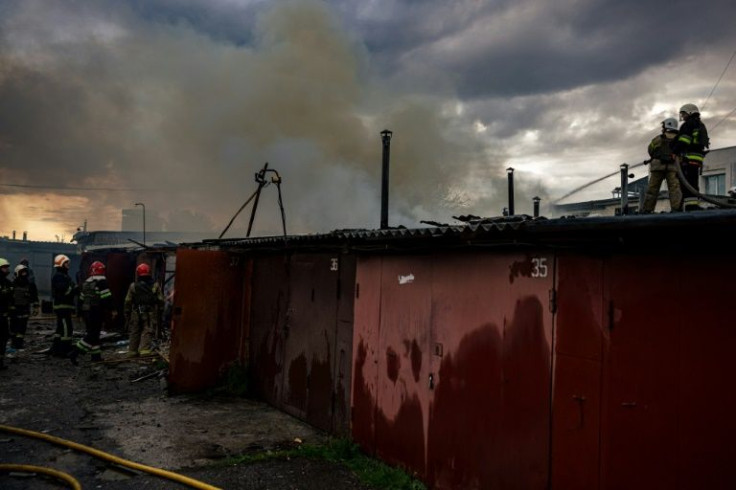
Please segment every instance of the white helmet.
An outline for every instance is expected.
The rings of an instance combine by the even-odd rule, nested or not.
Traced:
[[[66,264],[70,264],[70,260],[68,256],[62,254],[58,254],[54,259],[54,267],[62,267]]]
[[[695,114],[699,114],[700,112],[697,106],[691,103],[683,105],[680,109],[679,113],[685,113],[689,115]]]
[[[666,118],[666,119],[662,121],[662,124],[663,130],[668,131],[677,131],[678,129],[678,121],[674,118]]]
[[[729,189],[728,194],[732,197],[736,197],[736,186],[734,186]]]
[[[9,261],[8,261],[4,258],[0,258],[0,268],[11,265],[10,264]]]
[[[16,276],[18,275],[20,271],[29,269],[28,268],[28,267],[22,264],[20,264],[15,267],[14,272]]]

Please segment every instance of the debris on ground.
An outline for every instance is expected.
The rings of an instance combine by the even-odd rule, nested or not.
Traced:
[[[68,360],[48,356],[55,325],[54,316],[33,317],[29,323],[25,349],[16,351],[7,370],[0,372],[0,424],[34,431],[82,444],[127,460],[180,473],[221,488],[268,489],[367,489],[349,469],[332,462],[300,458],[261,461],[244,464],[227,464],[230,459],[257,449],[267,452],[289,445],[323,442],[328,437],[316,429],[263,403],[241,397],[190,395],[170,396],[166,391],[168,352],[149,357],[127,358],[122,348],[127,340],[123,334],[106,332],[103,336],[103,361],[94,363],[80,354],[77,367]],[[44,466],[70,474],[85,488],[126,489],[181,489],[181,484],[125,468],[46,442],[0,432],[1,463]],[[60,488],[56,482],[46,477],[0,473],[0,488],[10,490],[32,488]],[[83,329],[80,321],[74,331],[81,336]]]

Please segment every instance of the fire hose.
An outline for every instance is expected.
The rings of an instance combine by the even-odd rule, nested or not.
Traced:
[[[68,486],[74,490],[82,490],[80,483],[72,476],[66,473],[51,468],[32,465],[20,464],[0,464],[0,472],[15,472],[22,473],[43,474],[64,482],[68,484]]]
[[[683,172],[680,157],[675,157],[675,167],[681,184],[692,194],[700,199],[720,207],[731,208],[736,208],[736,204],[733,204],[716,199],[702,194],[691,185],[687,180]]]
[[[197,489],[208,490],[220,490],[219,488],[179,474],[165,470],[129,461],[94,448],[43,433],[33,431],[0,424],[0,430],[18,435],[44,440],[51,443],[83,452],[103,460],[129,468],[147,473],[174,481]],[[62,478],[60,474],[67,475],[52,469],[45,468],[43,473],[48,474],[54,473],[54,476],[70,483],[70,480]],[[25,469],[21,471],[27,471],[36,472],[35,470]],[[31,468],[31,466],[25,465],[18,465],[27,468]],[[72,484],[72,488],[82,488],[80,486],[74,487]],[[78,482],[72,478],[78,485]]]

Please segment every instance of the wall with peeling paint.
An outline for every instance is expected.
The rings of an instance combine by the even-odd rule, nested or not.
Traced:
[[[736,488],[736,475],[729,470],[736,433],[736,394],[731,386],[736,369],[736,332],[728,320],[733,295],[727,281],[736,271],[729,255],[721,252],[673,267],[673,254],[524,253],[471,251],[359,257],[356,274],[352,424],[354,439],[368,452],[415,473],[434,489],[563,489]]]
[[[542,488],[548,479],[551,369],[552,317],[548,302],[554,274],[552,256],[507,253],[440,253],[424,255],[360,257],[356,280],[360,293],[355,302],[353,413],[353,435],[362,446],[383,459],[406,467],[439,488]]]
[[[349,434],[349,404],[352,361],[353,293],[355,266],[355,256],[328,252],[275,255],[271,256],[254,256],[251,319],[250,325],[252,386],[257,394],[273,405],[322,429],[340,434]]]

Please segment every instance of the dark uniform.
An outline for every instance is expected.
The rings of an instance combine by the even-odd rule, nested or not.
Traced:
[[[688,116],[679,129],[679,135],[672,146],[673,152],[680,157],[681,167],[686,180],[695,190],[699,191],[699,176],[703,165],[705,154],[705,150],[709,145],[709,139],[706,127],[700,119],[700,113],[693,113]],[[683,209],[688,211],[688,208],[697,208],[699,205],[699,197],[683,186],[682,190],[683,196]]]
[[[26,268],[18,271],[13,283],[14,310],[11,316],[10,322],[11,334],[11,346],[16,349],[20,349],[24,348],[24,339],[27,329],[28,320],[32,312],[38,309],[39,303],[37,288],[35,283],[31,282]]]
[[[72,351],[72,360],[75,361],[79,353],[90,353],[92,362],[101,360],[100,334],[107,317],[114,308],[112,297],[106,278],[101,275],[95,275],[87,278],[81,288],[80,298],[82,314],[86,328],[86,334],[76,345],[76,350]]]
[[[13,287],[11,282],[7,277],[9,270],[9,264],[0,268],[0,300],[0,369],[5,369],[4,359],[6,347],[10,332],[9,329],[9,317],[13,308]]]
[[[59,357],[65,357],[70,353],[72,346],[73,324],[72,315],[75,310],[75,298],[78,293],[78,288],[73,281],[65,267],[56,267],[52,280],[53,309],[56,315],[57,321],[57,327],[54,336],[50,354]]]
[[[130,335],[129,350],[128,354],[132,356],[139,355],[147,355],[152,353],[152,344],[164,303],[163,295],[160,288],[150,276],[142,276],[129,286],[124,305],[126,318],[128,322]]]

